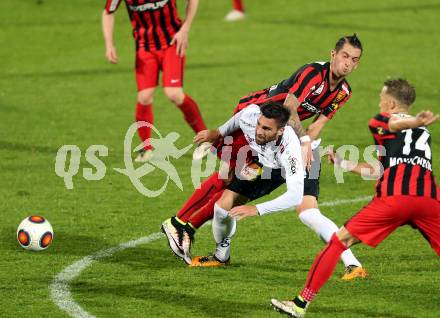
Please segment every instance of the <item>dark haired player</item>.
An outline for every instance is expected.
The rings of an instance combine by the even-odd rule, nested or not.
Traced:
[[[358,66],[362,53],[362,45],[355,33],[354,35],[340,38],[331,52],[331,60],[327,62],[318,62],[304,65],[300,68],[289,78],[277,84],[246,96],[242,98],[235,109],[235,113],[252,104],[260,105],[269,100],[283,103],[291,112],[289,124],[300,138],[302,147],[305,152],[305,166],[311,166],[304,181],[304,198],[302,203],[296,207],[300,220],[327,242],[338,229],[335,223],[320,213],[317,202],[319,190],[320,161],[317,144],[313,152],[314,161],[311,162],[311,140],[316,140],[326,124],[351,96],[351,89],[345,78]],[[174,235],[177,242],[183,242],[177,247],[187,254],[191,238],[197,228],[212,217],[214,204],[218,199],[226,185],[225,180],[220,179],[217,172],[204,181],[185,204],[171,220],[173,228],[170,232]],[[343,278],[347,280],[367,275],[360,263],[349,250],[341,256],[346,268],[346,273]],[[246,145],[246,141],[241,132],[237,131],[232,134],[234,138],[231,163],[235,164],[236,154],[241,146]],[[314,122],[308,126],[307,130],[303,129],[301,121],[312,117],[316,118]],[[197,142],[205,141],[196,137]],[[221,151],[223,144],[217,147]]]
[[[219,200],[215,203],[212,227],[214,238],[216,242],[216,249],[214,254],[210,256],[195,258],[192,263],[193,266],[202,266],[209,262],[229,263],[230,241],[236,230],[236,219],[229,216],[230,211],[238,210],[255,215],[262,215],[292,208],[302,203],[304,182],[303,167],[300,143],[292,127],[286,126],[290,113],[282,104],[271,101],[260,106],[251,105],[233,116],[230,120],[215,130],[199,132],[198,136],[202,135],[206,136],[206,141],[215,141],[238,130],[242,131],[255,157],[255,161],[261,169],[259,174],[248,174],[246,170],[229,184]],[[272,200],[255,205],[242,205],[247,202],[257,199],[270,193],[285,182],[287,186],[287,192]]]
[[[144,146],[135,160],[139,162],[147,161],[153,154],[152,145],[148,143],[151,133],[151,126],[153,122],[153,112],[152,108],[153,94],[158,84],[159,72],[162,71],[162,84],[166,97],[181,110],[186,121],[196,133],[206,128],[197,104],[192,98],[183,92],[183,77],[189,31],[196,14],[199,0],[187,0],[186,15],[185,19],[182,23],[177,11],[176,0],[124,0],[126,5],[133,29],[133,34],[136,46],[135,70],[138,93],[135,118],[137,122],[148,122],[149,126],[139,125],[138,132]],[[106,49],[106,59],[112,63],[117,63],[118,59],[113,40],[114,14],[123,0],[107,0],[102,16],[102,25]]]
[[[331,276],[342,252],[353,245],[360,242],[375,247],[400,226],[409,225],[419,230],[428,241],[436,253],[440,256],[440,190],[432,172],[431,137],[426,127],[440,118],[429,111],[420,112],[415,118],[408,114],[409,108],[415,99],[415,90],[405,79],[387,80],[380,94],[380,113],[370,121],[369,126],[376,144],[385,147],[386,154],[378,158],[384,169],[381,176],[377,175],[376,193],[372,201],[346,222],[345,226],[332,236],[331,240],[315,259],[302,292],[291,301],[280,301],[272,298],[272,305],[281,312],[289,314],[294,317],[303,317],[309,304]],[[336,164],[360,175],[366,170],[374,174],[381,169],[368,163],[358,163],[342,160],[335,154],[331,154],[330,158]]]

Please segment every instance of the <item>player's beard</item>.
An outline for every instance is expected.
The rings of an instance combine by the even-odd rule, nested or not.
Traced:
[[[268,136],[264,137],[264,136],[259,138],[257,134],[255,136],[255,142],[259,145],[264,145],[276,139],[276,135],[270,137]]]

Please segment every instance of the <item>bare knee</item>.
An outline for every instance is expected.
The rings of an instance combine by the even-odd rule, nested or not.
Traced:
[[[221,196],[216,203],[219,207],[223,209],[228,211],[231,209],[232,209],[234,201],[231,191],[225,190],[222,194]]]
[[[348,248],[349,248],[355,244],[359,243],[360,241],[354,236],[343,226],[343,227],[336,232],[336,234],[339,240]]]
[[[305,211],[309,209],[318,208],[318,204],[315,196],[305,195],[302,202],[299,206],[296,207],[296,210],[298,215]]]
[[[152,104],[153,100],[153,98],[154,88],[148,88],[150,89],[145,89],[138,92],[137,100],[140,104],[147,105]]]
[[[184,94],[182,88],[178,87],[165,87],[164,90],[164,92],[167,98],[173,103],[177,105],[181,105],[183,102],[184,98]]]

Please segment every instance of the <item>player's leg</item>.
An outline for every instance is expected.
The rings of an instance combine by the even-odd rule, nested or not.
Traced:
[[[404,197],[387,197],[385,198],[375,198],[350,219],[337,233],[333,235],[325,247],[317,256],[309,272],[307,280],[302,292],[291,301],[279,301],[272,298],[272,305],[280,311],[288,313],[295,317],[303,317],[310,302],[329,279],[333,272],[341,255],[346,249],[360,241],[373,247],[375,247],[398,227],[406,223],[410,220],[411,214],[408,202],[406,202]]]
[[[298,206],[296,210],[301,221],[318,235],[326,244],[330,240],[333,234],[339,230],[335,223],[320,212],[317,201],[319,194],[320,158],[318,148],[313,149],[313,160],[311,169],[307,173],[304,183],[304,198],[302,204]],[[365,277],[367,274],[360,263],[353,254],[350,249],[343,253],[341,258],[347,270],[341,279],[348,280],[358,277]]]
[[[407,204],[414,206],[413,211],[411,219],[411,223],[418,229],[430,244],[434,251],[440,256],[440,202],[436,200],[430,198],[422,197],[414,197],[411,203]]]
[[[233,10],[228,13],[225,18],[226,21],[236,21],[241,20],[245,18],[245,12],[243,0],[232,0],[232,2]]]
[[[168,48],[163,51],[163,65],[162,63],[163,75],[162,82],[165,94],[169,100],[175,104],[182,112],[186,121],[196,133],[207,128],[206,127],[197,104],[191,97],[183,92],[183,81],[185,58],[177,55],[176,51],[176,47],[175,45]]]
[[[212,255],[204,256],[197,256],[193,258],[191,266],[216,267],[225,265],[229,263],[230,255],[230,246],[231,240],[236,230],[236,220],[230,217],[228,213],[235,206],[241,205],[245,203],[250,199],[236,192],[226,189],[222,194],[219,200],[214,204],[214,214],[212,222],[212,228],[214,239],[216,243],[215,251]]]
[[[220,172],[212,175],[201,184],[200,188],[195,191],[184,205],[175,216],[170,219],[164,221],[162,225],[168,225],[170,234],[166,233],[170,242],[170,246],[174,253],[186,260],[190,258],[192,244],[196,230],[207,221],[213,218],[214,210],[214,204],[219,199],[225,188],[231,181],[233,177],[233,172],[236,164],[237,154],[243,145],[247,145],[247,142],[243,135],[239,136],[233,135],[233,146],[225,145],[218,148],[217,154],[224,164],[221,167]],[[230,155],[223,155],[226,153]]]
[[[150,52],[140,50],[136,53],[135,66],[136,81],[138,90],[135,118],[137,122],[144,122],[148,124],[138,124],[138,133],[142,142],[144,143],[144,146],[139,153],[135,161],[138,162],[143,162],[148,160],[152,154],[152,147],[148,142],[151,134],[154,117],[153,114],[153,96],[155,88],[158,84],[159,62],[156,56]]]
[[[235,231],[235,220],[229,216],[229,210],[233,207],[243,204],[248,201],[252,201],[270,193],[286,182],[282,175],[281,169],[272,169],[263,167],[262,169],[264,172],[253,179],[244,179],[244,175],[238,176],[229,184],[220,199],[216,203],[214,209],[214,215],[212,225],[213,234],[216,242],[216,249],[213,256],[203,257],[193,257],[192,266],[218,266],[222,265],[229,260],[230,253],[231,239]],[[248,171],[248,169],[240,169],[243,171]],[[263,174],[266,178],[261,178]]]
[[[359,241],[357,238],[352,235],[343,227],[336,233],[334,233],[325,247],[317,256],[309,271],[306,283],[300,294],[291,300],[286,301],[282,301],[275,299],[271,300],[272,306],[279,311],[292,315],[294,317],[303,317],[305,314],[308,306],[315,296],[332,275],[343,252],[348,248]]]
[[[200,188],[195,190],[194,192],[176,215],[162,222],[162,230],[167,236],[170,248],[175,254],[189,264],[191,259],[190,252],[192,243],[196,229],[208,220],[212,218],[213,212],[214,200],[217,200],[225,187],[225,180],[220,179],[217,171],[201,184]],[[191,216],[198,211],[198,215],[191,220]],[[193,223],[189,223],[190,219]]]
[[[209,177],[201,183],[200,188],[196,189],[187,201],[177,213],[176,216],[184,223],[188,222],[189,219],[192,215],[195,212],[203,206],[218,192],[224,190],[227,183],[227,181],[219,177],[219,173],[215,172]]]

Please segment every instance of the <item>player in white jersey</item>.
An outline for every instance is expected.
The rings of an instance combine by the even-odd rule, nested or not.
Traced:
[[[304,170],[299,139],[292,128],[286,125],[290,115],[289,111],[279,103],[269,102],[262,106],[251,105],[236,114],[228,121],[216,130],[202,131],[196,136],[197,142],[207,141],[214,142],[223,136],[227,136],[238,129],[242,131],[249,145],[247,151],[243,151],[243,159],[247,152],[252,151],[255,160],[252,165],[246,165],[236,176],[235,180],[229,185],[215,205],[212,226],[214,238],[216,242],[216,250],[213,255],[205,257],[194,257],[192,266],[204,266],[199,264],[213,261],[225,264],[230,260],[230,241],[236,230],[236,218],[231,217],[229,213],[235,213],[239,216],[262,215],[293,208],[302,203],[304,183]],[[254,200],[270,193],[285,182],[287,186],[287,191],[275,199],[255,205],[242,205],[247,202]]]

